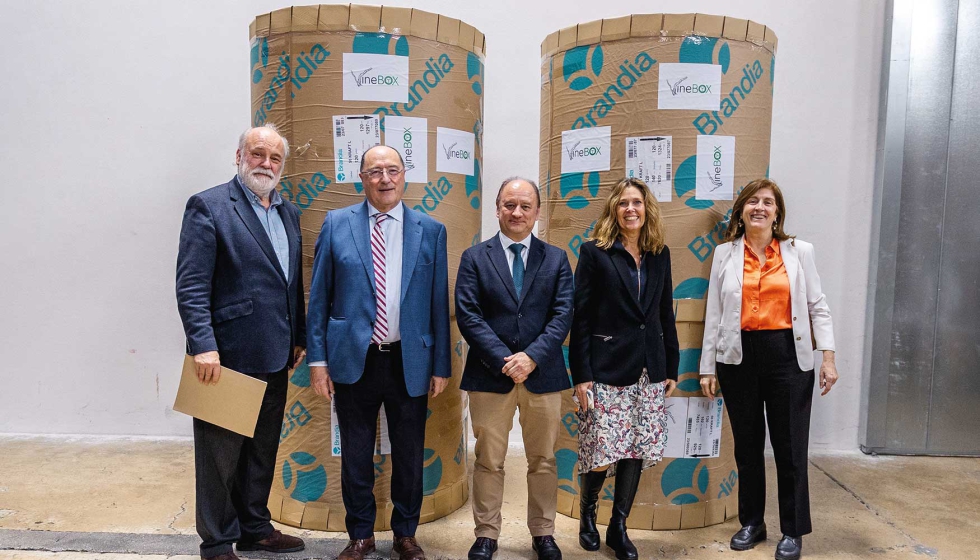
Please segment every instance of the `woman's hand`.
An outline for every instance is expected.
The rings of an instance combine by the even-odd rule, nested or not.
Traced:
[[[702,375],[700,378],[700,383],[703,394],[710,398],[714,398],[719,388],[716,375]]]
[[[666,381],[665,394],[665,398],[669,398],[675,390],[677,385],[677,380],[667,379]]]
[[[823,350],[823,358],[819,374],[819,384],[822,391],[821,396],[827,395],[839,378],[835,362],[835,353],[830,350]]]
[[[589,409],[587,391],[592,389],[593,385],[592,381],[576,384],[574,390],[578,400],[579,408],[584,411]]]

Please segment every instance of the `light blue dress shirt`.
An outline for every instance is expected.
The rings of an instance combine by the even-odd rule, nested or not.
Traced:
[[[240,178],[236,176],[236,181],[241,188],[268,236],[287,281],[289,280],[289,244],[283,221],[278,210],[284,202],[277,190],[273,189],[270,194],[271,203],[268,209],[263,206],[259,197],[244,185]]]

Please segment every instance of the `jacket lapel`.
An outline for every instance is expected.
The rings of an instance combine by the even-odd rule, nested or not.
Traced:
[[[729,262],[730,272],[737,280],[740,286],[742,286],[744,270],[744,239],[741,236],[732,242],[732,247],[729,256]]]
[[[418,213],[403,205],[403,217],[404,221],[403,228],[402,274],[400,302],[403,303],[419,256],[423,230]]]
[[[302,270],[302,265],[301,261],[302,255],[301,237],[300,228],[297,215],[291,212],[283,212],[280,214],[288,214],[289,218],[283,220],[286,225],[288,242],[289,244],[290,264],[290,268],[298,272]],[[285,208],[285,203],[279,208]]]
[[[515,303],[519,303],[519,298],[514,285],[513,276],[510,269],[507,264],[507,260],[498,234],[492,238],[487,244],[487,254],[507,292],[511,295]]]
[[[627,261],[633,258],[617,240],[611,249],[606,252],[611,261],[628,293],[631,297],[629,298],[634,309],[642,314],[639,301],[635,296],[637,288],[636,284],[631,276]],[[622,252],[625,258],[616,258],[616,252]]]
[[[646,280],[644,288],[641,294],[641,308],[646,316],[649,312],[656,294],[660,292],[665,278],[657,273],[657,264],[659,260],[659,255],[647,254],[642,262]]]
[[[792,240],[779,241],[781,259],[782,259],[787,274],[791,292],[795,289],[797,275],[799,267],[799,261],[795,245]]]
[[[351,210],[348,220],[353,241],[372,286],[372,294],[376,288],[368,231],[370,226],[368,213],[367,203],[365,202]]]
[[[229,183],[229,189],[230,197],[239,216],[272,265],[279,274],[284,283],[286,282],[285,275],[280,265],[268,235],[265,231],[245,195],[242,191],[236,178]]]
[[[520,302],[524,301],[536,276],[536,274],[543,262],[545,251],[543,242],[542,242],[532,235],[530,245],[527,267],[525,273],[524,281],[520,298]]]

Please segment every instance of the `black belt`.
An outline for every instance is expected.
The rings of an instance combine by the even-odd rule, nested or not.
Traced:
[[[394,351],[400,351],[400,341],[396,341],[392,342],[370,343],[369,346],[368,351],[386,353]]]

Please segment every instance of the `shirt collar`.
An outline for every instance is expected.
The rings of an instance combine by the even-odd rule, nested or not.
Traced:
[[[509,250],[510,246],[514,244],[520,244],[524,246],[529,252],[530,248],[531,240],[533,234],[529,233],[527,237],[519,241],[514,241],[507,237],[502,231],[498,233],[500,242],[502,246],[505,250]]]
[[[393,219],[399,222],[403,222],[404,206],[402,202],[399,202],[396,206],[387,212],[385,212],[391,220]],[[373,217],[381,212],[374,207],[370,202],[366,201],[369,218]]]
[[[253,204],[261,205],[261,201],[260,197],[246,187],[237,174],[235,179],[249,201]],[[276,207],[282,204],[283,200],[280,195],[277,189],[274,188],[270,194],[270,200],[271,204],[270,207]]]

